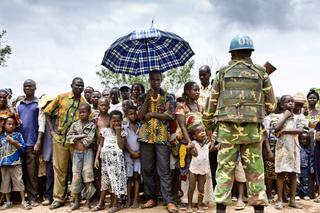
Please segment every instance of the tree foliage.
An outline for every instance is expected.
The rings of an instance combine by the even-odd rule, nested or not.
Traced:
[[[5,43],[2,39],[6,32],[7,31],[3,30],[2,31],[0,34],[0,66],[5,66],[6,64],[5,65],[8,56],[10,55],[12,50],[10,46],[5,44]]]
[[[191,72],[193,68],[194,64],[194,60],[190,60],[183,66],[179,68],[172,69],[164,73],[163,76],[164,80],[163,81],[164,88],[168,91],[175,94],[179,89],[183,87],[184,84],[192,78]],[[95,73],[101,78],[101,84],[106,88],[116,87],[115,86],[119,87],[124,84],[142,83],[147,89],[149,85],[148,82],[148,75],[136,76],[138,77],[122,74],[113,73],[107,69],[101,67],[101,70]]]

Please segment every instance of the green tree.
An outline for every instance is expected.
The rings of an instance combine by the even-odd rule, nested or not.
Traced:
[[[114,73],[105,68],[101,68],[101,70],[95,73],[101,78],[101,84],[106,88],[119,87],[124,84],[128,84],[130,85],[134,83],[141,83],[146,86],[148,82],[148,77],[147,75],[139,76],[133,76],[122,74]]]
[[[179,68],[172,69],[169,71],[165,72],[164,77],[164,86],[166,90],[174,94],[175,94],[180,90],[181,90],[186,82],[190,81],[193,77],[191,73],[192,70],[194,66],[194,60],[190,60],[183,66]]]
[[[194,60],[190,60],[183,66],[179,68],[172,69],[168,71],[163,74],[164,80],[164,86],[166,90],[170,92],[175,94],[179,89],[183,87],[184,84],[192,78],[191,72],[193,68],[194,64]],[[148,75],[136,76],[138,77],[122,74],[113,73],[107,69],[101,67],[101,70],[95,73],[100,77],[102,85],[106,88],[110,88],[116,86],[118,87],[124,84],[142,83],[146,88],[149,86],[148,81]]]
[[[12,50],[10,46],[5,44],[4,40],[3,42],[2,39],[3,37],[6,32],[7,31],[3,30],[2,31],[0,34],[0,66],[6,66],[6,63],[5,65],[8,56],[10,55]]]

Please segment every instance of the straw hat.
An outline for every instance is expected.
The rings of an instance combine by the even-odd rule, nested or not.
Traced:
[[[50,95],[44,95],[40,98],[38,106],[39,108],[43,108],[47,103],[53,100],[54,100],[55,97]]]
[[[302,104],[306,103],[307,100],[306,99],[305,95],[303,93],[299,92],[297,94],[296,92],[293,96],[295,102],[300,103],[304,103]]]

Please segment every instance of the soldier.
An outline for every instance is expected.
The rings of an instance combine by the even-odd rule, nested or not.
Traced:
[[[262,157],[262,123],[265,113],[270,113],[276,108],[276,101],[271,83],[268,75],[264,67],[254,64],[251,59],[251,54],[254,50],[253,43],[250,37],[245,35],[238,35],[231,40],[230,48],[231,60],[228,66],[221,68],[217,73],[213,85],[211,96],[207,103],[206,110],[203,119],[207,129],[212,132],[213,127],[217,125],[217,139],[219,143],[218,160],[218,167],[216,173],[216,177],[217,185],[214,193],[215,201],[217,204],[217,213],[222,213],[226,212],[226,204],[230,201],[231,191],[234,181],[234,177],[237,158],[237,152],[240,151],[242,163],[244,167],[248,184],[248,201],[249,205],[253,205],[256,213],[260,213],[264,212],[264,207],[268,202],[265,190],[264,177],[264,169]]]

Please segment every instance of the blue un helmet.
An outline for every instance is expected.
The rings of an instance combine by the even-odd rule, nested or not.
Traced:
[[[246,49],[254,51],[253,41],[252,40],[249,36],[245,35],[236,35],[231,41],[230,45],[229,52],[236,50],[239,50]]]

